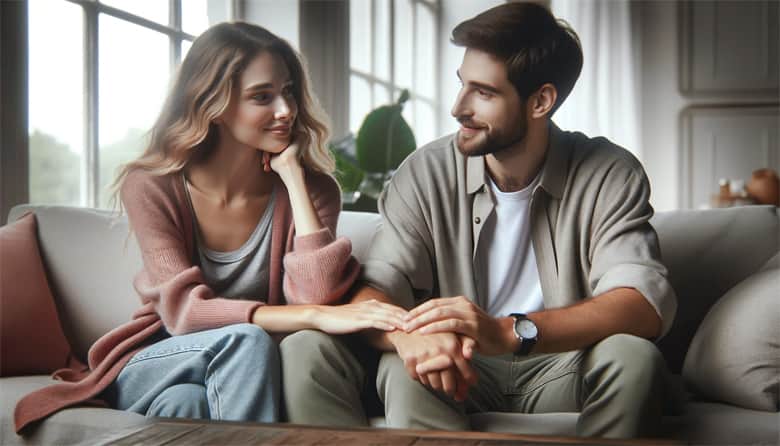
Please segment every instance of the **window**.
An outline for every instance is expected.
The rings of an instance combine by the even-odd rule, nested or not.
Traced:
[[[164,101],[172,74],[194,38],[211,24],[233,18],[232,2],[224,0],[34,0],[28,2],[29,38],[29,64],[30,202],[37,203],[108,207],[111,196],[110,186],[120,165],[139,155],[143,151],[147,135]]]
[[[438,53],[437,48],[439,0],[350,0],[350,79],[349,126],[353,133],[357,132],[366,114],[375,108],[396,101],[402,89],[408,89],[412,97],[405,106],[403,115],[414,131],[419,146],[438,136],[438,121],[436,117],[439,96],[435,79]]]

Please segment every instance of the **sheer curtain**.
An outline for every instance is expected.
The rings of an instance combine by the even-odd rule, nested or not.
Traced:
[[[604,0],[551,0],[551,9],[554,15],[567,21],[577,33],[580,39],[584,55],[584,62],[582,72],[571,94],[553,117],[553,121],[563,129],[580,131],[590,136],[604,136],[632,152],[641,159],[641,147],[640,110],[638,102],[641,84],[639,66],[640,56],[639,31],[632,21],[630,1]]]

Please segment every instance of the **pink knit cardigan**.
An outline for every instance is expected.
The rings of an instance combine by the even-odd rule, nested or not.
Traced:
[[[142,303],[129,322],[107,333],[94,343],[88,354],[88,367],[63,369],[55,372],[54,377],[63,381],[28,394],[17,403],[14,416],[17,434],[31,424],[67,407],[81,403],[101,403],[94,399],[114,380],[131,357],[146,345],[144,341],[164,326],[173,336],[233,324],[250,322],[254,310],[265,303],[255,300],[226,299],[216,296],[204,282],[201,270],[191,262],[195,253],[193,218],[180,174],[155,176],[137,169],[128,175],[121,189],[121,198],[141,249],[144,267],[133,281]],[[296,236],[287,191],[282,182],[276,177],[277,196],[273,213],[269,290],[265,300],[266,304],[335,304],[352,284],[359,272],[359,265],[351,254],[351,243],[347,238],[334,238],[340,207],[340,191],[331,176],[306,171],[307,189],[324,229],[304,236]]]

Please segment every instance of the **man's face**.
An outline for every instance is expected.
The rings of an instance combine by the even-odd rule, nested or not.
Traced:
[[[527,128],[525,105],[514,87],[509,81],[505,64],[490,54],[473,48],[467,48],[458,73],[462,86],[451,112],[461,125],[457,137],[458,148],[466,156],[479,156],[499,152],[520,142],[526,136]]]

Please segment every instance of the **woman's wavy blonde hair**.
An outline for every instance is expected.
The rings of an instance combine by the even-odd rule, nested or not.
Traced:
[[[216,145],[218,134],[214,120],[228,108],[233,88],[238,88],[239,77],[254,57],[265,50],[282,58],[288,69],[292,83],[292,92],[298,107],[293,133],[300,146],[300,156],[303,167],[331,175],[335,169],[335,160],[325,144],[329,136],[326,116],[309,89],[306,70],[301,58],[287,42],[262,27],[242,22],[216,24],[196,38],[183,61],[160,114],[150,132],[150,142],[140,158],[121,166],[112,187],[114,201],[128,173],[136,169],[143,169],[154,175],[164,175],[181,171],[189,162],[206,158]]]

